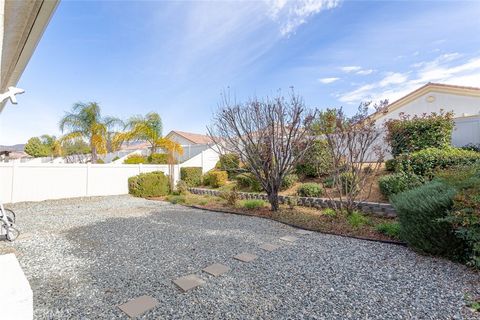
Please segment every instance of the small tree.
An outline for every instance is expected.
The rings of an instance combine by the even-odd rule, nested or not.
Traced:
[[[29,139],[24,148],[25,152],[29,155],[33,157],[45,157],[49,155],[50,154],[48,146],[43,143],[39,137],[33,137]]]
[[[279,207],[278,193],[281,187],[284,177],[292,171],[310,147],[314,138],[310,134],[310,127],[315,115],[306,109],[303,100],[292,93],[288,99],[281,96],[263,101],[253,99],[244,104],[232,103],[229,98],[224,95],[218,110],[214,115],[213,122],[208,129],[209,136],[219,147],[221,152],[225,154],[232,153],[237,154],[247,170],[256,177],[266,192],[273,211],[277,211]]]
[[[368,116],[368,112],[370,103],[362,103],[354,116],[350,117],[346,116],[342,109],[329,109],[321,113],[314,126],[314,131],[319,135],[325,136],[332,159],[333,185],[336,195],[326,192],[328,197],[339,201],[336,209],[352,211],[357,207],[358,202],[366,200],[370,195],[373,183],[368,177],[377,174],[384,159],[385,149],[382,139],[382,129],[376,125],[374,118]],[[375,109],[380,110],[386,106],[386,101],[378,105],[374,105]]]

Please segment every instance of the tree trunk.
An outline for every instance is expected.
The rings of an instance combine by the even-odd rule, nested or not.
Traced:
[[[271,211],[273,211],[275,212],[279,210],[279,203],[278,192],[276,192],[271,190],[267,192],[268,199],[271,206]]]
[[[91,146],[91,151],[92,155],[91,162],[93,164],[97,163],[97,152],[95,147],[93,146]]]

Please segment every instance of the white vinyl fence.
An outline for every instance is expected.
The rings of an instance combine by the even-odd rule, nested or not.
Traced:
[[[161,171],[169,175],[168,165],[148,165],[142,164],[136,165],[114,164],[85,164],[25,163],[12,162],[8,163],[0,163],[0,202],[11,203],[27,201],[41,201],[51,199],[71,198],[76,197],[119,195],[128,193],[128,178],[144,172]],[[206,172],[214,168],[219,158],[217,152],[212,149],[207,149],[181,164],[174,166],[174,178],[175,184],[180,178],[180,167],[202,167],[202,171]]]
[[[128,178],[143,172],[161,171],[168,175],[168,165],[119,165],[97,164],[53,164],[49,163],[37,164],[27,164],[15,163],[0,163],[0,201],[7,203],[27,201],[40,201],[44,200],[77,197],[128,194]],[[179,165],[174,167],[175,182],[179,179]]]

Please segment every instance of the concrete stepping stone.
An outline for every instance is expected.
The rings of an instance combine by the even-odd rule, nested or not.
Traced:
[[[297,234],[304,235],[309,235],[313,233],[313,231],[306,230],[300,229],[296,231]]]
[[[183,292],[185,292],[192,289],[205,283],[206,282],[193,274],[178,278],[172,281],[174,282]]]
[[[232,257],[235,259],[244,262],[250,262],[256,259],[257,259],[257,257],[256,255],[245,252],[244,252]]]
[[[121,310],[129,316],[129,317],[134,318],[139,316],[158,305],[158,301],[150,296],[145,295],[131,300],[127,302],[118,306]]]
[[[224,265],[217,263],[215,263],[203,269],[203,271],[212,275],[216,277],[225,273],[229,271],[230,269],[230,268]]]
[[[273,251],[274,251],[281,247],[280,246],[271,244],[269,243],[265,243],[260,246],[260,248],[266,251],[272,252]]]
[[[279,238],[284,241],[290,242],[294,242],[298,240],[298,238],[293,236],[286,236]]]

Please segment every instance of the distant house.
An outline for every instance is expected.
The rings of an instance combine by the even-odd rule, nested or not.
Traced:
[[[212,144],[213,142],[211,138],[209,136],[201,134],[185,132],[176,130],[173,130],[166,135],[166,139],[167,138],[178,143],[182,145],[205,145]]]
[[[439,112],[443,110],[446,112],[453,111],[455,126],[452,136],[452,145],[459,147],[471,144],[480,145],[480,88],[444,84],[432,83],[428,83],[423,86],[392,103],[388,105],[386,112],[378,113],[372,115],[379,125],[390,119],[398,119],[401,113],[412,116],[415,115],[429,114],[433,112]]]

